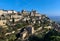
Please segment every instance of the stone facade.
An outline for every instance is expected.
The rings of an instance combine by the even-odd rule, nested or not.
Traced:
[[[28,36],[34,34],[34,26],[33,28],[30,24],[29,26],[27,26],[21,29],[19,33],[20,36],[19,37],[24,40],[25,39],[28,37],[30,37]]]
[[[17,13],[16,11],[12,10],[8,10],[0,9],[0,15],[6,14]]]
[[[4,26],[7,21],[5,20],[0,20],[0,26]]]

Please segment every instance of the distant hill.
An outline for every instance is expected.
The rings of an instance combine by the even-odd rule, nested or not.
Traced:
[[[49,16],[50,19],[58,23],[60,23],[60,16]]]

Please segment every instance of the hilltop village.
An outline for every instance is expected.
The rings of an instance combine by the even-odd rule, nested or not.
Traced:
[[[43,33],[44,32],[48,33],[49,31],[49,30],[53,29],[59,32],[60,32],[60,25],[53,21],[47,16],[43,14],[38,13],[36,10],[27,11],[25,10],[20,11],[22,12],[17,12],[13,10],[0,10],[0,40],[9,41],[19,41],[17,40],[26,41],[24,40],[28,41],[28,38],[33,35],[39,35],[39,33]]]
[[[17,24],[15,23],[22,22],[26,22],[26,20],[28,24],[32,24],[32,25],[36,23],[36,22],[40,24],[42,20],[43,23],[43,19],[46,18],[45,20],[52,22],[46,15],[42,15],[37,12],[36,10],[28,11],[22,10],[21,12],[17,12],[13,10],[0,10],[0,26],[4,26],[5,28],[6,24],[10,26],[15,25]]]

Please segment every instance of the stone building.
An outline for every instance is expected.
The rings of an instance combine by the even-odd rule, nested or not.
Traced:
[[[0,15],[1,15],[5,14],[3,15],[7,14],[18,13],[16,11],[12,10],[8,10],[0,9]]]
[[[31,25],[27,26],[21,29],[19,33],[18,32],[19,36],[17,35],[16,37],[18,38],[19,37],[23,40],[27,38],[31,35],[34,34],[34,26],[33,28]]]
[[[5,25],[7,21],[5,20],[0,20],[0,26],[4,26]]]
[[[7,11],[7,10],[0,9],[0,15],[5,14],[9,13]]]

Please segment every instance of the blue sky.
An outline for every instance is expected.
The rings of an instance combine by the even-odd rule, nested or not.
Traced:
[[[45,14],[49,16],[60,16],[60,0],[0,0],[0,9],[11,10],[21,11],[23,9],[30,10],[31,12],[32,9],[36,10],[40,13]]]

